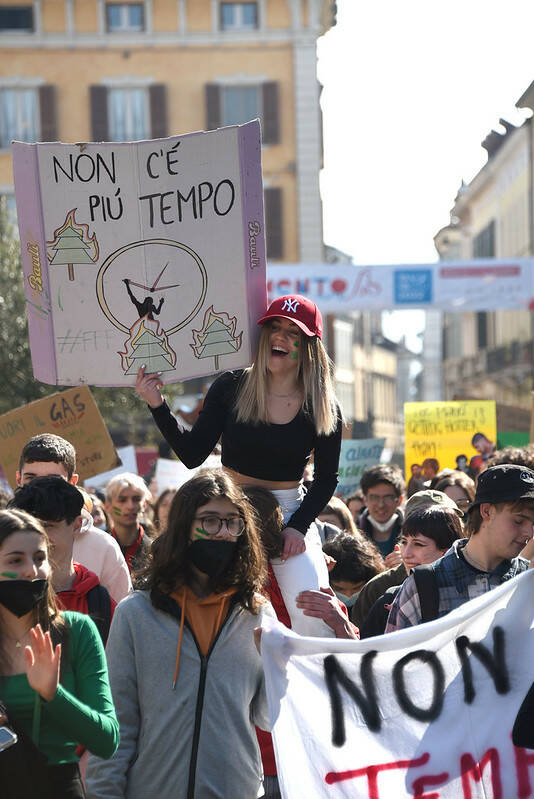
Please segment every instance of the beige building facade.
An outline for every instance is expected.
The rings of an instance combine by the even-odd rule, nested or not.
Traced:
[[[327,327],[330,354],[334,361],[334,371],[336,392],[348,424],[346,432],[347,437],[358,439],[373,438],[385,438],[385,446],[398,462],[402,463],[403,437],[403,402],[410,398],[402,395],[410,378],[402,363],[405,345],[390,341],[382,335],[381,314],[355,311],[338,317],[329,317]],[[412,360],[414,355],[410,353],[408,360]]]
[[[533,186],[533,130],[531,120],[527,119],[519,128],[500,120],[505,132],[492,131],[482,143],[488,153],[488,161],[468,185],[462,184],[451,212],[451,224],[437,233],[434,240],[440,257],[445,260],[468,259],[480,257],[506,258],[523,257],[533,254],[532,205],[534,201]],[[491,398],[501,403],[530,407],[530,393],[533,388],[533,313],[526,311],[475,312],[443,314],[443,374],[444,398],[470,397]],[[534,94],[531,90],[518,101],[517,106],[525,106],[532,102]]]
[[[324,0],[259,0],[255,2],[226,2],[218,0],[140,0],[132,2],[97,0],[0,0],[0,192],[12,210],[14,205],[10,142],[14,139],[29,141],[118,141],[160,137],[244,122],[259,116],[262,122],[266,218],[269,260],[321,261],[324,255],[319,177],[322,160],[322,144],[319,87],[316,75],[316,40],[335,22],[335,4]]]

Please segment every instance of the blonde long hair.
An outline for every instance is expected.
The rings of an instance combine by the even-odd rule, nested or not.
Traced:
[[[300,358],[298,370],[298,379],[303,388],[304,396],[303,409],[313,421],[317,435],[329,435],[336,429],[339,412],[332,379],[332,368],[330,360],[322,343],[317,336],[311,337],[301,334]],[[269,338],[270,326],[268,322],[263,325],[256,358],[251,367],[245,370],[236,401],[237,422],[249,424],[270,423],[267,406],[268,362],[270,350],[270,342]]]

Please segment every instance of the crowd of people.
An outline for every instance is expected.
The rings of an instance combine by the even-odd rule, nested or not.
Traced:
[[[249,369],[223,373],[214,380],[193,429],[183,429],[162,397],[160,376],[139,371],[137,387],[164,438],[187,467],[199,470],[183,486],[161,486],[155,498],[142,478],[126,472],[113,477],[102,492],[89,494],[78,485],[75,450],[67,440],[48,432],[32,438],[21,451],[15,494],[0,512],[0,728],[0,783],[10,797],[122,799],[169,798],[280,797],[260,653],[262,620],[274,617],[300,635],[354,639],[378,636],[436,619],[527,569],[534,554],[534,452],[528,448],[487,452],[476,482],[463,470],[441,470],[436,460],[422,474],[411,473],[408,491],[400,468],[381,464],[364,472],[358,492],[343,498],[335,497],[343,418],[333,390],[330,365],[322,343],[322,318],[314,303],[295,294],[274,301],[263,318],[257,356]],[[513,732],[518,744],[534,747],[529,696]],[[198,469],[221,441],[221,469]],[[302,480],[313,453],[313,480]]]

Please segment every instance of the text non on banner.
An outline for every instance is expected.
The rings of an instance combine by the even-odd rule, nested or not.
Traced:
[[[534,573],[530,570],[433,622],[364,641],[303,638],[270,619],[263,630],[261,646],[281,793],[284,799],[299,797],[346,799],[521,799],[532,795],[534,780],[534,753],[514,746],[510,738],[516,715],[533,681],[534,639],[531,628],[534,620]]]

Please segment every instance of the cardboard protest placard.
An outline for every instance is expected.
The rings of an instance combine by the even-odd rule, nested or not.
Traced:
[[[495,401],[470,401],[414,402],[404,404],[405,428],[405,466],[407,478],[411,475],[411,464],[420,464],[427,458],[434,458],[438,460],[440,469],[447,468],[464,470],[472,457],[479,454],[484,449],[490,451],[492,444],[494,450],[497,434]],[[478,434],[482,437],[473,445],[473,437]]]
[[[258,120],[244,125],[150,141],[93,144],[13,143],[13,158],[16,196],[34,376],[42,382],[65,385],[133,385],[140,365],[146,365],[148,372],[160,372],[164,384],[250,365],[255,351],[258,333],[257,320],[266,309],[265,254],[260,129]]]
[[[117,454],[122,463],[114,469],[104,471],[104,472],[92,475],[90,478],[84,481],[84,487],[88,490],[98,488],[103,489],[112,478],[123,473],[129,473],[138,474],[135,448],[132,444],[128,446],[117,448]]]
[[[270,618],[263,623],[261,651],[281,795],[285,799],[299,797],[350,799],[519,799],[532,795],[533,752],[513,745],[511,732],[520,706],[531,687],[534,652],[532,593],[534,589],[534,573],[529,570],[435,621],[362,641],[303,637]]]
[[[95,474],[119,465],[120,461],[108,431],[90,391],[87,387],[79,387],[56,393],[13,410],[0,416],[0,463],[12,488],[16,488],[16,474],[22,449],[31,437],[44,433],[52,433],[60,436],[70,442],[75,448],[77,457],[76,466],[81,482]]]
[[[156,461],[155,477],[156,489],[158,495],[168,488],[173,488],[177,489],[195,475],[199,469],[221,469],[221,460],[220,456],[212,454],[204,461],[200,467],[189,469],[181,461],[161,458]]]
[[[360,481],[363,472],[380,462],[384,447],[385,438],[378,439],[366,439],[362,440],[342,439],[339,465],[339,481],[335,493],[340,496],[346,496],[359,489]]]

